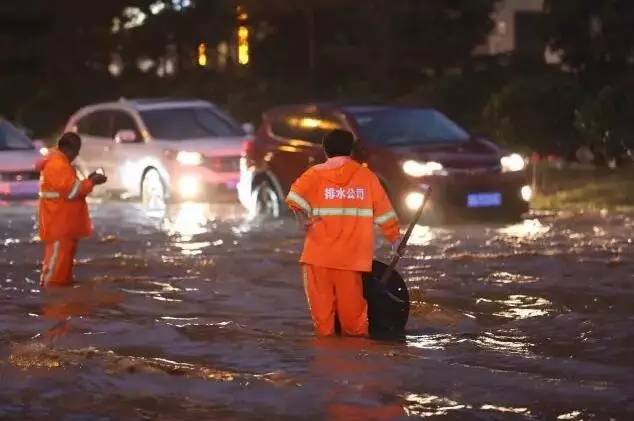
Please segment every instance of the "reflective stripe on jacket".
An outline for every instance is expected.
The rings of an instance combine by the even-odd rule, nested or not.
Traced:
[[[313,222],[306,235],[304,248],[300,261],[307,264],[336,269],[359,271],[370,271],[374,248],[374,224],[377,224],[388,241],[395,242],[399,235],[399,222],[388,198],[377,177],[370,170],[348,157],[330,158],[326,163],[312,167],[296,180],[285,201],[291,209],[305,213]]]
[[[92,233],[91,223],[85,197],[93,190],[93,183],[89,180],[80,181],[77,177],[74,169],[64,154],[56,150],[52,150],[37,166],[41,173],[40,179],[39,206],[39,229],[41,241],[47,242],[70,238],[75,239],[88,236]]]

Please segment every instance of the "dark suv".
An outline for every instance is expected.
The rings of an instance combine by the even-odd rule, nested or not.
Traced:
[[[325,161],[320,141],[324,134],[335,128],[342,128],[352,131],[358,140],[353,157],[374,171],[380,179],[399,213],[404,217],[418,207],[422,199],[420,184],[432,185],[433,195],[425,214],[429,220],[443,220],[456,216],[506,216],[516,218],[526,211],[533,191],[526,181],[525,162],[520,155],[507,153],[491,141],[473,136],[435,109],[386,106],[339,106],[328,104],[309,104],[275,108],[263,114],[263,121],[253,140],[246,143],[241,162],[241,176],[238,188],[241,203],[253,213],[264,213],[277,216],[284,212],[283,200],[294,180],[310,166]]]

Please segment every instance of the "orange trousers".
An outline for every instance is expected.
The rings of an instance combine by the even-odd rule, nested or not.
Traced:
[[[335,317],[338,317],[343,334],[350,336],[366,336],[368,332],[367,304],[363,296],[362,272],[332,269],[311,265],[302,265],[303,272],[304,286],[316,333],[320,336],[329,336],[335,334]]]
[[[74,258],[77,248],[78,239],[63,239],[56,241],[45,243],[45,253],[40,283],[41,286],[48,286],[52,285],[61,286],[73,284],[73,270]]]

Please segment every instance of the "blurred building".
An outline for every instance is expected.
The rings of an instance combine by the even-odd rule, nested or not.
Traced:
[[[543,12],[544,0],[502,0],[493,15],[495,26],[485,44],[476,49],[475,54],[482,55],[493,55],[515,53],[544,57],[545,49],[545,44],[540,35],[540,18]]]

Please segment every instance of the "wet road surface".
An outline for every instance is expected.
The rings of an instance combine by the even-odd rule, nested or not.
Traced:
[[[380,342],[363,339],[314,340],[296,262],[303,239],[292,220],[248,222],[237,205],[186,204],[169,208],[166,215],[147,215],[134,203],[111,203],[92,206],[96,235],[79,246],[76,288],[42,292],[38,286],[41,245],[36,242],[32,204],[8,204],[0,210],[0,419],[398,419],[406,416],[457,419],[634,419],[634,219],[624,215],[533,216],[519,224],[477,224],[415,229],[409,254],[399,265],[414,299],[405,342]],[[376,253],[384,257],[387,249],[381,246]]]

